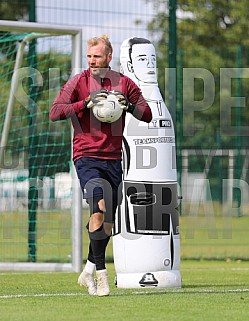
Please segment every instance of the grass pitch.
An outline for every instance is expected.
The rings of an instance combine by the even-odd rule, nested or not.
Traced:
[[[93,297],[88,295],[86,289],[78,286],[77,281],[78,274],[58,272],[46,273],[26,273],[6,272],[0,273],[0,301],[1,321],[54,321],[103,320],[113,321],[122,320],[151,321],[155,320],[200,321],[216,320],[223,321],[248,320],[249,316],[249,266],[248,262],[234,261],[183,261],[181,264],[182,288],[176,289],[116,289],[113,282],[115,274],[113,264],[107,265],[111,286],[111,295],[107,297]]]
[[[249,220],[249,215],[245,215],[241,217],[233,217],[229,216],[223,217],[220,213],[222,209],[218,208],[216,216],[210,216],[202,214],[194,216],[192,215],[185,215],[180,217],[181,259],[193,259],[224,260],[228,259],[235,260],[239,259],[244,260],[249,260],[249,254],[248,250],[249,244],[248,232]],[[71,231],[71,216],[69,211],[62,212],[54,211],[46,213],[44,212],[39,212],[37,218],[37,262],[71,262],[71,257],[72,240]],[[28,220],[27,213],[22,212],[6,213],[0,215],[0,247],[0,261],[5,262],[27,262],[27,242]],[[85,259],[88,251],[89,241],[87,232],[85,226],[89,217],[88,210],[83,212],[83,255]],[[113,257],[112,246],[107,247],[107,257],[108,261],[113,261]],[[248,207],[247,213],[249,213]]]

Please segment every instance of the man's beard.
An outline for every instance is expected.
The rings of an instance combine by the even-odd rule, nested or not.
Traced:
[[[101,77],[105,76],[105,75],[109,69],[109,66],[105,67],[90,67],[90,68],[92,75]]]

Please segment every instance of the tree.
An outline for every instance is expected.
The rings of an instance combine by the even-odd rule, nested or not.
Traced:
[[[27,21],[28,20],[28,16],[29,0],[0,0],[0,20],[23,20]]]
[[[177,0],[177,47],[183,51],[183,59],[182,63],[184,68],[203,68],[211,72],[214,77],[215,83],[215,98],[211,107],[204,111],[195,113],[195,122],[202,125],[192,136],[184,137],[183,147],[199,147],[206,148],[215,147],[219,144],[229,147],[234,147],[236,144],[236,137],[221,135],[217,141],[217,136],[220,132],[220,95],[225,93],[220,93],[220,68],[230,67],[231,68],[248,65],[247,53],[249,49],[249,38],[246,31],[248,27],[248,21],[249,17],[247,0]],[[160,71],[167,67],[168,47],[168,25],[169,11],[168,9],[169,1],[159,0],[147,0],[147,2],[152,2],[157,10],[157,13],[147,26],[152,35],[152,39],[156,46],[158,59],[159,81],[161,89],[164,88],[164,74]],[[238,91],[238,85],[234,79],[231,96],[237,96],[239,91],[246,97],[249,90],[249,87],[246,81],[242,81],[241,87]],[[195,86],[195,100],[203,100],[203,81],[196,81]],[[248,107],[241,110],[241,125],[248,126],[249,118]],[[191,125],[191,121],[186,112],[184,121],[186,126]],[[248,146],[248,138],[243,136],[242,141],[243,146]],[[185,109],[191,108],[188,104],[187,96],[185,96]],[[242,56],[241,61],[238,55],[238,48],[242,48]],[[234,108],[232,118],[236,113],[236,108]]]
[[[195,82],[189,83],[185,81],[182,89],[184,94],[178,102],[178,115],[183,112],[183,124],[186,131],[194,125],[194,131],[189,135],[180,131],[181,125],[177,117],[176,125],[178,138],[181,143],[181,148],[202,149],[230,148],[241,149],[248,149],[249,143],[248,134],[240,135],[238,123],[248,129],[249,119],[249,91],[248,72],[244,74],[246,78],[242,79],[238,69],[232,80],[229,88],[222,88],[221,68],[228,68],[247,67],[249,63],[248,55],[249,47],[249,39],[247,35],[248,21],[249,17],[247,0],[177,0],[177,49],[183,54],[177,58],[186,72],[190,68],[200,68],[212,74],[215,86],[211,85],[206,88],[206,96],[213,95],[211,86],[215,87],[214,102],[205,110],[195,111],[193,116],[193,100],[189,99],[194,90],[194,101],[201,103],[204,93],[204,83],[201,77],[196,77]],[[148,25],[152,38],[157,50],[160,88],[164,88],[164,75],[160,72],[167,66],[169,34],[168,30],[169,12],[169,1],[159,0],[146,0],[153,3],[157,12]],[[212,191],[221,200],[221,179],[227,176],[228,160],[221,157],[215,157],[210,170],[209,175]],[[245,97],[247,105],[245,109],[238,106],[231,106],[225,101],[225,97],[239,97],[234,99],[234,105],[240,101],[240,97]],[[236,135],[222,131],[222,123],[227,120],[227,128],[236,128]],[[196,171],[200,158],[189,159],[190,169]],[[237,163],[236,178],[240,178],[241,172],[241,164]],[[178,89],[182,87],[178,77]],[[229,69],[226,69],[228,78],[229,79]],[[226,103],[221,105],[221,98]]]
[[[0,0],[0,20],[21,20],[28,21],[29,0]],[[2,54],[6,55],[6,50],[9,51],[13,52],[14,55],[15,53],[16,43],[12,41],[12,46],[9,46],[7,50],[2,43],[1,45],[0,43],[0,55]],[[9,32],[0,32],[0,37],[4,37],[3,36],[7,37],[12,34]]]

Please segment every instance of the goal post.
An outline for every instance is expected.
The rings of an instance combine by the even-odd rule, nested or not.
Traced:
[[[76,27],[0,20],[0,66],[1,70],[0,89],[1,96],[0,107],[0,127],[1,135],[0,158],[0,196],[2,200],[0,207],[0,224],[2,228],[1,253],[7,253],[0,256],[0,270],[80,271],[82,264],[82,198],[77,176],[71,162],[71,140],[72,130],[67,121],[62,124],[63,131],[56,125],[49,125],[48,115],[51,99],[55,95],[66,78],[80,72],[82,63],[82,30]],[[36,70],[29,66],[27,46],[34,40],[41,42],[37,44],[38,65]],[[70,195],[65,197],[58,182],[63,176],[67,176],[64,185],[71,184]],[[37,237],[39,237],[38,254],[33,253],[34,260],[30,260],[28,249],[31,238],[36,252]],[[32,119],[30,104],[38,105],[39,110]],[[33,98],[27,93],[32,85],[37,88]],[[60,238],[68,241],[61,244],[55,240],[55,233],[60,234]],[[57,254],[63,252],[62,256],[48,254],[48,247],[53,248]],[[27,250],[26,254],[17,255],[13,249],[21,248],[20,252]],[[70,216],[70,243],[68,239],[68,220]],[[65,243],[68,253],[62,251]],[[26,78],[32,78],[33,84],[28,82]],[[34,77],[25,70],[34,72]],[[30,171],[30,163],[35,164]],[[51,83],[56,83],[53,87],[51,91]],[[62,63],[66,64],[61,70]],[[52,221],[55,226],[53,230]]]

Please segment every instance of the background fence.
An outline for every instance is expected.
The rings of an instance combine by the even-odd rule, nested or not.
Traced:
[[[180,188],[183,199],[179,205],[181,217],[182,258],[226,258],[249,259],[247,237],[249,217],[248,194],[248,130],[244,132],[248,122],[248,85],[247,81],[248,55],[247,47],[243,44],[232,42],[220,48],[216,41],[207,51],[204,46],[198,45],[192,41],[205,36],[199,29],[178,28],[178,49],[175,58],[177,62],[176,78],[177,86],[174,109],[170,109],[175,123],[177,143],[177,156]],[[159,85],[167,105],[171,105],[170,88],[172,84],[168,79],[169,55],[169,13],[167,1],[128,0],[124,1],[110,0],[106,3],[98,0],[49,0],[25,1],[9,0],[0,2],[0,19],[13,20],[20,19],[42,23],[68,25],[82,27],[83,33],[83,53],[85,52],[87,38],[105,33],[109,35],[114,48],[113,69],[119,69],[119,48],[124,39],[135,36],[150,39],[157,49]],[[45,130],[38,132],[36,145],[42,160],[37,177],[42,177],[44,183],[39,202],[38,225],[39,243],[37,260],[44,262],[57,260],[65,262],[70,261],[71,231],[70,215],[71,201],[70,156],[70,131],[67,123],[50,125],[47,115],[50,107],[48,103],[42,107],[44,111],[43,119]],[[22,162],[15,168],[8,169],[8,154],[0,175],[1,254],[0,261],[27,261],[27,252],[28,162],[30,150],[22,150]],[[59,52],[53,61],[48,59],[47,68],[63,68],[60,78],[60,86],[70,77],[71,67],[67,56],[71,49],[67,45],[67,38],[58,40],[52,40],[48,46],[39,41],[36,46],[38,56],[50,50]],[[226,109],[221,111],[221,102],[222,94],[220,68],[237,68],[237,76],[232,82],[230,96],[237,97],[237,108],[231,108],[231,115],[227,116]],[[17,114],[11,137],[15,139],[21,135],[18,130],[18,122],[23,115]],[[197,68],[195,82],[191,83],[190,68]],[[65,251],[59,243],[54,245],[53,237],[67,244]],[[209,104],[205,99],[205,95],[213,95],[213,102]],[[204,86],[210,75],[214,78],[210,86]],[[244,103],[239,97],[246,97],[245,108],[238,108]],[[2,106],[0,125],[3,125],[4,110]],[[83,68],[87,68],[85,54],[82,58]],[[199,109],[191,103],[198,101],[202,103]],[[52,239],[48,238],[44,240],[49,231],[53,234]],[[190,13],[178,12],[178,18]],[[56,137],[55,144],[51,144],[50,137]],[[0,65],[4,66],[3,54],[1,54]],[[193,84],[194,98],[189,84]],[[223,119],[228,121],[223,123],[224,134],[221,124]],[[211,41],[217,36],[212,32]],[[5,6],[16,9],[8,11]],[[236,131],[229,134],[229,128]],[[109,247],[109,257],[113,256]],[[4,99],[3,89],[0,98]],[[54,248],[50,251],[46,251],[50,247]],[[16,234],[17,229],[22,232]]]

